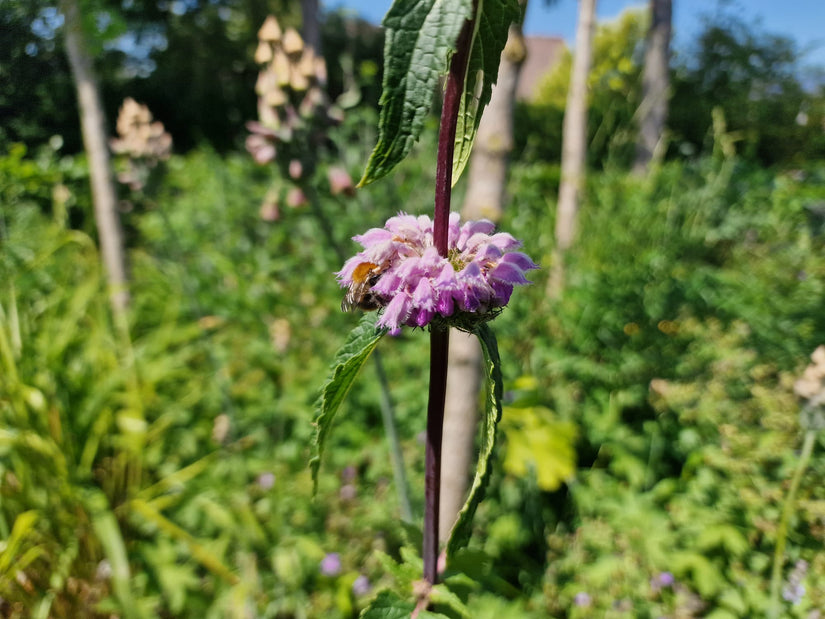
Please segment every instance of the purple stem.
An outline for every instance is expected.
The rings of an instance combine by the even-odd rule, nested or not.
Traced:
[[[449,334],[447,329],[434,326],[431,330],[430,351],[430,376],[426,439],[425,472],[425,507],[423,541],[423,578],[433,585],[437,583],[438,574],[437,570],[439,538],[438,528],[441,468],[442,438],[447,375]],[[458,112],[464,88],[464,78],[467,66],[474,23],[470,20],[464,24],[456,43],[456,51],[452,58],[447,79],[439,129],[435,195],[434,230],[434,244],[440,255],[447,258],[453,159]]]

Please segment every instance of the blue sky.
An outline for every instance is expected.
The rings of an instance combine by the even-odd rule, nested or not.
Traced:
[[[825,0],[674,0],[674,43],[676,48],[684,48],[692,39],[701,25],[700,16],[714,13],[720,4],[732,7],[734,11],[742,13],[746,20],[759,20],[764,31],[794,38],[802,50],[809,50],[805,56],[805,64],[817,64],[825,67]],[[560,35],[572,45],[575,30],[578,2],[574,0],[559,0],[551,7],[546,6],[544,0],[530,0],[525,27],[527,34]],[[391,0],[327,0],[323,5],[328,8],[346,7],[355,11],[368,20],[379,23],[391,4]],[[648,5],[644,0],[598,0],[598,16],[601,21],[614,18],[627,8]]]

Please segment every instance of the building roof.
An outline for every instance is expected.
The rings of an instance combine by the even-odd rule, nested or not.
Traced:
[[[536,88],[541,81],[558,62],[567,46],[562,37],[534,36],[526,36],[525,40],[527,51],[527,55],[521,70],[516,96],[520,100],[530,100],[536,93]]]

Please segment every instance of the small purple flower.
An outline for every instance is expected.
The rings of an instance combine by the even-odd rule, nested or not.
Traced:
[[[439,316],[455,326],[465,325],[475,320],[487,320],[508,303],[514,286],[528,284],[525,272],[539,267],[525,254],[515,251],[521,243],[506,232],[493,233],[495,224],[486,220],[460,222],[459,214],[451,212],[448,229],[448,251],[446,257],[440,256],[434,245],[432,220],[426,216],[413,216],[402,213],[389,219],[383,228],[374,228],[353,238],[365,248],[346,262],[337,275],[341,286],[350,289],[345,306],[359,305],[348,301],[369,296],[369,306],[383,308],[377,326],[388,328],[391,334],[399,334],[401,326],[424,327]]]
[[[804,597],[806,592],[806,588],[802,581],[804,580],[808,569],[808,563],[804,560],[799,560],[792,571],[789,575],[786,583],[783,588],[782,595],[783,599],[795,605],[799,603]]]
[[[353,583],[352,588],[353,593],[357,596],[361,596],[365,595],[370,592],[371,588],[371,584],[369,580],[366,576],[362,574],[357,577]]]
[[[578,592],[574,597],[574,604],[578,607],[584,608],[589,607],[592,603],[592,599],[590,595],[585,592]]]
[[[670,587],[675,583],[675,579],[672,573],[666,571],[658,574],[657,578],[659,586],[666,587]]]
[[[341,500],[346,502],[354,500],[357,496],[357,491],[356,487],[352,484],[345,484],[341,486],[339,492],[339,496]]]
[[[804,584],[798,583],[795,584],[789,583],[783,587],[782,596],[785,601],[795,605],[802,601],[805,595],[806,591]]]
[[[332,553],[328,553],[322,560],[320,564],[320,571],[323,575],[332,577],[337,575],[341,572],[342,566],[339,553],[334,552]]]
[[[675,578],[671,572],[666,571],[658,573],[658,574],[650,579],[650,587],[654,592],[658,592],[666,588],[672,587],[675,583]]]
[[[267,490],[271,489],[274,485],[276,479],[274,474],[270,472],[264,472],[259,475],[257,479],[257,483],[259,487],[263,490]]]
[[[345,483],[349,483],[354,481],[358,474],[358,469],[354,466],[350,465],[341,470],[341,478]]]

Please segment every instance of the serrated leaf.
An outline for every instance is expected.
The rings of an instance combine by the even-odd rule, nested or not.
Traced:
[[[479,0],[476,11],[475,26],[457,121],[452,176],[454,186],[463,171],[469,158],[483,111],[491,99],[492,89],[497,80],[501,54],[507,41],[509,26],[520,18],[520,10],[517,0]]]
[[[417,604],[413,601],[405,601],[392,591],[385,590],[378,593],[369,605],[359,614],[359,619],[408,619]],[[426,610],[418,613],[419,619],[442,619],[446,616],[439,613],[434,613]]]
[[[448,557],[466,545],[471,535],[472,520],[478,505],[483,498],[491,474],[490,461],[495,443],[497,425],[501,417],[501,399],[503,391],[503,385],[500,360],[496,338],[488,324],[484,323],[475,329],[480,342],[484,358],[485,379],[485,411],[481,425],[481,440],[480,451],[474,479],[469,495],[461,511],[451,533],[447,548]]]
[[[463,618],[469,619],[470,613],[466,606],[457,594],[452,591],[444,584],[440,584],[433,587],[429,598],[432,603],[437,604],[444,607],[450,611],[456,616]]]
[[[410,615],[415,607],[415,603],[402,600],[396,593],[385,590],[378,593],[368,606],[359,615],[360,619],[409,619]]]
[[[363,186],[384,176],[396,166],[409,152],[421,133],[426,116],[429,111],[439,76],[447,72],[449,59],[462,26],[472,16],[472,0],[395,0],[382,23],[385,29],[384,72],[380,105],[378,142],[371,155],[359,186]]]
[[[315,422],[316,432],[313,444],[314,455],[310,462],[313,484],[316,489],[318,473],[325,443],[336,413],[354,383],[355,379],[386,330],[376,328],[377,314],[368,312],[350,333],[344,345],[339,349],[330,368],[330,374],[322,389],[316,407],[318,415]]]

